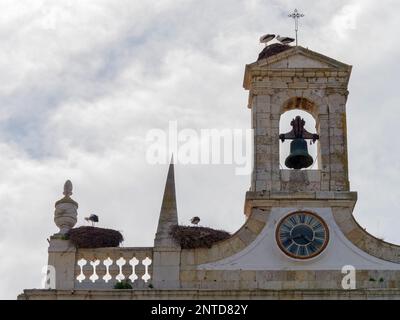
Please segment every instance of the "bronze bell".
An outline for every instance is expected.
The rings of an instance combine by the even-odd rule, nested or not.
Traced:
[[[290,147],[290,153],[288,157],[286,158],[285,163],[286,167],[293,169],[298,169],[307,168],[313,164],[313,159],[309,153],[308,154],[307,141],[302,138],[296,138],[291,142]]]

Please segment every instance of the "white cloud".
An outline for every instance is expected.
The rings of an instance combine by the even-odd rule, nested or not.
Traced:
[[[91,213],[100,214],[100,225],[123,230],[127,246],[152,245],[168,166],[151,166],[145,163],[145,133],[152,128],[167,128],[169,120],[178,120],[179,128],[246,128],[250,126],[250,111],[246,108],[247,94],[242,88],[244,65],[255,60],[261,47],[257,42],[260,33],[271,32],[292,35],[293,23],[286,14],[296,6],[307,15],[300,21],[300,43],[314,50],[354,65],[348,104],[348,124],[351,179],[353,189],[359,191],[359,199],[355,213],[361,224],[387,240],[400,242],[396,227],[399,204],[399,151],[394,147],[399,120],[397,86],[397,58],[400,46],[392,38],[399,25],[396,12],[400,5],[394,0],[387,7],[373,1],[338,1],[332,2],[298,1],[127,1],[5,1],[0,3],[3,18],[0,22],[0,39],[2,46],[0,53],[0,206],[0,250],[1,256],[0,273],[4,280],[0,290],[0,297],[12,299],[25,288],[37,287],[40,283],[40,271],[47,258],[47,237],[57,230],[53,222],[53,204],[61,197],[62,185],[67,178],[73,179],[74,199],[79,202],[79,223],[83,223],[83,217]],[[234,176],[234,166],[177,166],[176,173],[179,214],[182,222],[187,224],[190,217],[198,214],[205,224],[234,231],[242,224],[244,195],[249,186],[250,177]],[[10,273],[22,276],[8,277]]]
[[[333,17],[332,22],[332,28],[335,29],[337,36],[342,39],[347,38],[349,35],[350,31],[356,30],[357,26],[357,21],[359,14],[361,10],[361,5],[358,1],[358,3],[353,3],[346,5]]]

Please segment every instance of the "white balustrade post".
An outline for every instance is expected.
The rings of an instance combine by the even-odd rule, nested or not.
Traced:
[[[55,274],[56,278],[55,285],[56,283],[56,289],[61,290],[70,290],[74,289],[75,274],[75,268],[76,248],[69,240],[65,240],[55,237],[51,237],[50,243],[48,251],[48,265],[53,266],[56,272]]]

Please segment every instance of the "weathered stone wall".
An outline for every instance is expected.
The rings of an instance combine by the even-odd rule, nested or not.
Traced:
[[[339,270],[271,270],[267,271],[251,270],[195,270],[197,271],[183,273],[181,276],[181,284],[182,288],[241,290],[264,289],[282,290],[286,289],[340,289],[344,290],[342,286],[342,280],[345,275]],[[389,270],[385,271],[356,270],[356,289],[363,289],[385,288],[389,289],[400,288],[400,271],[393,271]]]

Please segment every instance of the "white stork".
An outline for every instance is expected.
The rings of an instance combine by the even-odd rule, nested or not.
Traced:
[[[198,216],[194,216],[196,217],[191,218],[190,222],[194,225],[198,225],[199,221],[200,223],[200,218]]]
[[[296,40],[294,38],[286,37],[282,37],[279,35],[276,37],[279,42],[285,45],[286,45],[293,42],[294,41]]]
[[[260,43],[264,43],[266,47],[269,44],[267,43],[271,41],[275,38],[275,34],[266,34],[260,37]]]
[[[89,220],[92,224],[93,227],[95,223],[99,222],[99,219],[97,215],[93,214],[92,213],[89,217],[85,217],[84,219],[89,222]]]

